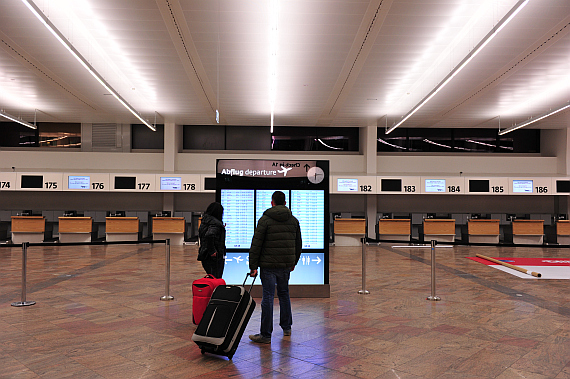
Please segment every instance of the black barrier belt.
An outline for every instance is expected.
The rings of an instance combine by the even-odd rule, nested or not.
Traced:
[[[561,306],[554,302],[550,301],[504,286],[476,276],[472,274],[444,265],[440,263],[436,263],[436,268],[478,284],[501,293],[509,296],[518,301],[522,301],[563,316],[570,316],[570,308]],[[382,248],[404,257],[420,262],[427,265],[431,265],[431,261],[412,254],[386,247],[382,247]],[[540,246],[533,245],[535,248]],[[402,241],[397,242],[402,243]]]
[[[138,241],[103,241],[81,242],[68,242],[64,243],[55,241],[54,242],[28,243],[28,246],[52,246],[88,246],[92,245],[96,246],[107,245],[124,245],[149,244],[158,243],[165,244],[167,240],[140,240]],[[0,247],[7,247],[11,248],[16,247],[22,247],[23,244],[0,244]]]
[[[465,246],[476,246],[499,247],[528,247],[555,248],[570,248],[570,245],[554,244],[519,244],[507,243],[501,242],[497,244],[489,243],[472,243],[460,241],[454,241],[452,242],[439,242],[438,244],[442,245]],[[367,238],[366,241],[370,243],[392,243],[405,244],[424,245],[429,246],[431,241],[421,241],[414,239],[409,240],[411,241],[400,240],[378,239]]]
[[[129,258],[149,249],[149,247],[140,247],[133,251],[126,253],[114,258],[108,259],[83,267],[65,275],[46,280],[28,287],[27,294],[39,291],[67,280],[86,273],[117,262],[124,259]],[[128,241],[129,243],[125,243],[126,241],[119,241],[121,242],[87,243],[71,243],[67,244],[41,243],[28,244],[31,246],[46,246],[55,247],[75,245],[98,245],[135,244],[146,244],[148,241],[139,242],[135,241]],[[11,301],[19,297],[20,293],[18,290],[17,292],[5,294],[0,296],[0,304]],[[23,245],[21,244],[16,244],[12,245],[3,245],[1,246],[15,247]],[[153,242],[157,243],[166,242],[166,240],[154,240]]]

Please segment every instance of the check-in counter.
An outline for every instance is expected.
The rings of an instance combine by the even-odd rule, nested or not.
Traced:
[[[139,234],[139,217],[106,217],[106,241],[137,241]]]
[[[91,242],[91,235],[93,228],[93,221],[91,217],[59,217],[59,241],[63,243],[74,242]]]
[[[455,242],[455,219],[423,219],[423,227],[424,241],[428,242],[429,241],[434,240],[440,242]]]
[[[522,219],[516,220],[516,219],[512,221],[513,244],[543,244],[544,236],[544,220],[532,220]]]
[[[411,219],[378,219],[378,229],[379,239],[390,240],[406,241],[410,241],[411,233]]]
[[[470,219],[468,222],[468,233],[469,243],[483,243],[498,244],[500,237],[500,220],[496,219]]]
[[[170,239],[171,245],[183,245],[184,241],[185,223],[185,217],[153,217],[153,239],[158,240],[166,239]]]
[[[366,234],[366,219],[346,218],[337,218],[334,220],[334,224],[335,246],[362,246],[361,238],[364,238]]]
[[[25,242],[36,243],[40,243],[44,241],[45,223],[45,218],[42,216],[11,216],[11,221],[12,243],[17,244]]]
[[[557,242],[558,244],[565,245],[570,245],[570,220],[558,220],[556,224]]]

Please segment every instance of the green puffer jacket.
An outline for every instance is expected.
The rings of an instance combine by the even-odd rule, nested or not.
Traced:
[[[251,270],[255,270],[259,267],[264,268],[293,268],[297,263],[300,257],[302,248],[301,232],[298,220],[294,217],[289,209],[283,205],[278,205],[266,210],[259,221],[253,237],[249,254],[249,266]]]

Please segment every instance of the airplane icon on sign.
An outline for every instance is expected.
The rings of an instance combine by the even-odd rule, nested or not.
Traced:
[[[282,166],[281,167],[282,170],[278,170],[277,172],[285,174],[283,175],[286,176],[288,171],[292,169],[292,167],[288,168],[286,168]]]

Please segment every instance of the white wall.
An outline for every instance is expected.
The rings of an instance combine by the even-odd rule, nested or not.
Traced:
[[[484,154],[480,156],[465,155],[379,155],[377,165],[380,174],[423,175],[429,174],[452,175],[458,175],[462,172],[463,176],[486,175],[509,176],[525,175],[554,176],[558,174],[558,157],[532,156],[488,155]]]

